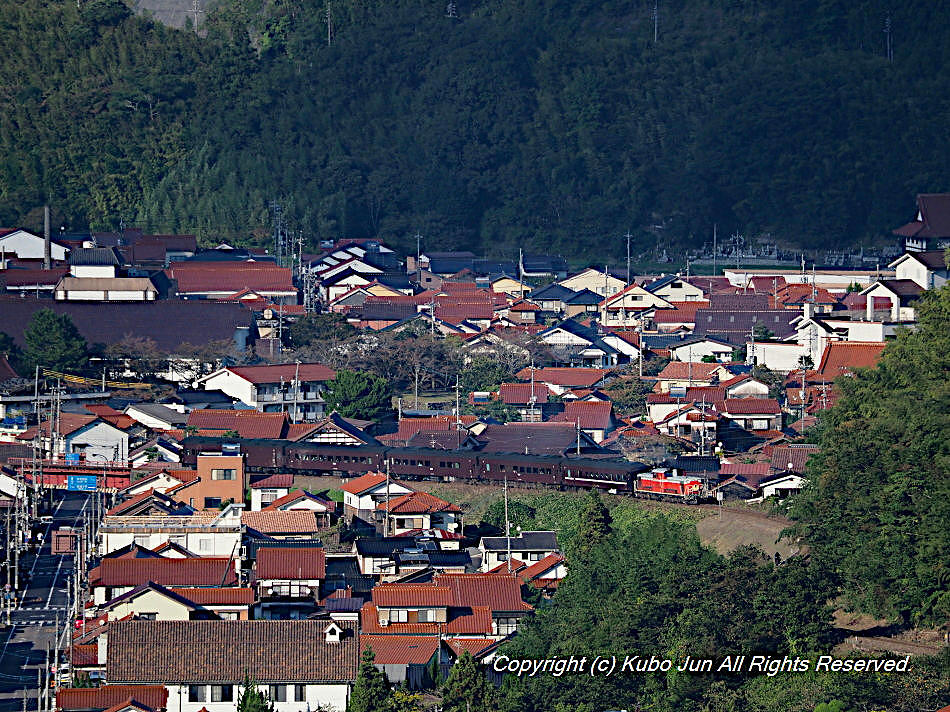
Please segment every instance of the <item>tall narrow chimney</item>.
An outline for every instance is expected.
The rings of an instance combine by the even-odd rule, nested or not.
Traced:
[[[49,207],[47,204],[44,208],[44,269],[49,270],[51,267],[51,247],[50,224],[50,214]]]

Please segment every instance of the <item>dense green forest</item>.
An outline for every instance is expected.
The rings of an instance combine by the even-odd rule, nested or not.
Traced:
[[[132,16],[121,0],[25,0],[0,4],[0,38],[7,49],[0,61],[0,222],[33,226],[45,199],[69,229],[139,224],[153,231],[195,231],[204,239],[263,239],[270,229],[269,201],[281,200],[290,225],[310,239],[375,235],[407,248],[419,231],[428,245],[512,255],[518,244],[575,256],[621,254],[626,230],[634,234],[636,252],[708,240],[715,221],[722,233],[769,234],[789,244],[840,246],[877,239],[912,216],[915,192],[948,190],[950,5],[914,0],[893,7],[881,0],[806,0],[772,3],[755,0],[660,0],[654,38],[653,1],[528,0],[329,0],[221,0],[203,21],[201,37]],[[893,60],[886,58],[885,23],[890,20]]]
[[[837,381],[843,396],[821,421],[821,454],[809,463],[810,485],[795,502],[791,514],[798,520],[797,533],[806,537],[815,558],[833,567],[841,575],[844,593],[856,608],[903,623],[946,626],[950,623],[950,457],[950,384],[947,379],[950,367],[950,287],[926,293],[918,307],[919,328],[903,332],[884,351],[877,367]]]

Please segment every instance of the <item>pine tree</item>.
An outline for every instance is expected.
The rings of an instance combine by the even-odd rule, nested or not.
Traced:
[[[274,712],[275,708],[273,702],[262,692],[257,687],[253,681],[246,672],[237,704],[237,712]]]
[[[597,491],[591,490],[586,497],[574,546],[576,556],[587,556],[610,536],[612,532],[612,518]]]
[[[24,360],[28,372],[32,372],[36,364],[57,370],[77,370],[82,368],[85,363],[87,348],[87,344],[68,315],[57,315],[52,309],[44,308],[34,313],[24,333],[24,337],[27,347]]]
[[[372,648],[368,648],[363,652],[357,676],[349,701],[347,712],[387,712],[390,693],[389,685],[385,673],[377,669],[374,663],[375,657]]]
[[[498,708],[496,692],[469,652],[464,651],[452,669],[442,688],[442,712],[493,712]]]

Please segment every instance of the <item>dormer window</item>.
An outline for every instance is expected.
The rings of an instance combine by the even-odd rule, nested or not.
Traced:
[[[328,643],[339,643],[344,630],[334,623],[332,623],[324,630],[325,640]]]

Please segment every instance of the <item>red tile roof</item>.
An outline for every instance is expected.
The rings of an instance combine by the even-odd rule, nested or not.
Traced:
[[[297,376],[301,382],[332,380],[335,376],[334,370],[322,364],[316,363],[300,363],[298,372],[297,364],[264,365],[252,366],[239,366],[227,367],[229,371],[254,384],[291,383]]]
[[[715,405],[720,412],[731,414],[746,415],[764,414],[775,415],[780,413],[781,409],[779,404],[775,399],[767,398],[763,399],[757,398],[738,398],[734,399],[727,399]]]
[[[292,281],[292,269],[284,268],[265,262],[230,262],[216,263],[194,262],[180,262],[165,270],[170,279],[178,281],[178,293],[226,292],[232,294],[246,288],[258,292],[279,292],[292,293],[296,291]]]
[[[405,665],[409,664],[424,665],[428,663],[439,648],[440,640],[437,636],[379,635],[368,635],[364,634],[360,636],[361,652],[369,648],[373,650],[375,665]]]
[[[57,709],[66,712],[74,710],[106,710],[127,701],[131,698],[153,710],[164,710],[167,705],[168,691],[163,685],[128,685],[110,684],[95,688],[61,688],[56,695],[56,703]]]
[[[268,488],[288,488],[293,486],[294,475],[291,473],[275,473],[253,481],[249,485],[251,489]]]
[[[380,511],[388,511],[393,514],[423,514],[441,512],[461,513],[461,511],[457,506],[428,493],[418,491],[402,495],[387,502],[383,501],[378,504],[376,509]]]
[[[71,660],[74,667],[85,667],[98,665],[98,643],[92,643],[94,644],[72,645]]]
[[[324,549],[319,547],[263,547],[258,549],[256,563],[256,576],[258,580],[267,579],[295,580],[308,579],[324,579],[326,574],[326,554]]]
[[[697,381],[708,381],[712,380],[714,374],[718,369],[722,368],[721,364],[711,363],[693,362],[671,361],[657,376],[657,380],[686,380],[691,379]]]
[[[531,581],[559,565],[565,562],[565,558],[562,554],[552,553],[535,563],[518,572],[519,578],[526,583]]]
[[[390,623],[386,626],[379,626],[377,607],[372,603],[367,603],[362,606],[361,615],[362,635],[368,634],[415,635],[430,635],[437,636],[441,634],[474,635],[490,635],[492,631],[492,610],[486,606],[450,610],[448,623]]]
[[[249,605],[253,603],[255,598],[253,589],[244,587],[229,587],[211,588],[189,587],[178,587],[169,589],[174,593],[188,600],[197,605],[210,607],[219,606],[230,606]]]
[[[237,432],[241,438],[252,439],[256,438],[269,439],[278,439],[282,436],[286,423],[286,415],[282,413],[266,413],[253,410],[240,410],[207,409],[191,411],[188,418],[188,425],[204,429],[233,430]]]
[[[682,323],[694,323],[696,311],[702,308],[708,308],[710,302],[706,301],[690,301],[686,302],[671,302],[673,309],[661,308],[657,308],[652,319],[657,324]]]
[[[434,580],[435,585],[447,587],[451,589],[455,606],[468,606],[472,607],[485,606],[494,611],[506,612],[511,611],[531,611],[533,607],[523,602],[521,596],[520,581],[517,576],[505,574],[447,574],[437,575]]]
[[[549,388],[545,383],[536,380],[532,389],[532,383],[502,383],[499,388],[498,395],[499,399],[506,404],[513,405],[521,405],[528,404],[533,395],[535,399],[535,403],[546,403],[551,392]]]
[[[446,586],[440,586],[429,583],[418,584],[406,583],[383,583],[374,588],[372,594],[374,603],[377,607],[396,608],[432,607],[447,608],[455,605],[451,589]]]
[[[378,472],[364,474],[363,475],[347,482],[341,488],[344,492],[358,496],[379,486],[385,484],[387,478],[385,474]],[[391,478],[390,482],[396,482],[395,478]],[[406,484],[398,483],[405,487],[409,487]]]
[[[571,368],[546,367],[534,369],[534,378],[535,382],[551,383],[555,385],[577,387],[592,387],[602,380],[610,371],[606,369],[586,368]],[[531,367],[527,367],[515,374],[520,380],[531,381]]]
[[[313,511],[295,510],[290,511],[276,510],[270,511],[243,512],[241,516],[242,524],[264,534],[302,534],[315,533],[321,530]]]
[[[580,429],[589,429],[606,430],[610,428],[613,420],[612,409],[612,401],[573,401],[566,404],[564,412],[557,415],[552,420],[574,423],[579,423]]]
[[[228,557],[200,557],[183,559],[175,558],[107,558],[102,560],[99,565],[89,572],[90,585],[119,587],[126,586],[138,586],[150,581],[166,586],[221,586],[234,585],[237,581],[233,563]]]
[[[858,368],[874,368],[885,346],[885,343],[871,342],[849,342],[830,342],[826,346],[817,370],[820,375],[829,380]]]
[[[453,430],[456,425],[456,416],[435,416],[433,417],[404,417],[399,421],[398,430],[393,439],[407,441],[420,432],[436,432]],[[474,416],[468,415],[462,415],[459,419],[463,425],[470,425],[478,419]]]
[[[94,422],[99,419],[97,415],[89,415],[66,412],[61,413],[57,430],[60,436],[66,436]],[[51,421],[42,421],[39,426],[33,426],[17,436],[17,439],[24,440],[32,440],[35,435],[39,432],[43,437],[49,437],[52,427]]]
[[[721,463],[719,473],[721,477],[738,475],[745,476],[764,476],[769,474],[770,468],[769,463]]]
[[[446,641],[456,654],[460,656],[464,651],[468,651],[474,658],[478,659],[485,654],[500,644],[501,642],[483,638],[451,638]]]

